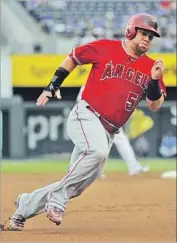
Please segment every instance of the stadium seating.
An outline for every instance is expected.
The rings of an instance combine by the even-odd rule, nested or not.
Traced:
[[[107,37],[105,38],[124,38],[125,26],[129,18],[136,13],[143,12],[149,13],[156,16],[160,25],[160,31],[163,39],[157,41],[154,46],[154,51],[175,52],[176,48],[176,28],[173,27],[176,26],[176,1],[164,0],[143,0],[136,1],[132,0],[89,0],[17,0],[17,3],[23,7],[41,27],[41,28],[46,34],[54,33],[56,37],[69,38],[83,38],[90,39],[91,35],[97,38]]]
[[[91,26],[93,27],[101,26],[102,28],[106,28],[106,22],[108,16],[112,16],[113,22],[113,29],[117,31],[121,30],[129,17],[136,13],[141,12],[145,12],[153,14],[160,18],[166,18],[166,27],[170,23],[174,21],[175,13],[175,9],[171,5],[167,5],[161,4],[165,1],[135,1],[99,0],[98,1],[92,0],[70,0],[66,1],[58,0],[49,1],[43,0],[19,1],[29,12],[36,20],[36,21],[40,21],[43,26],[45,26],[44,30],[51,31],[56,30],[59,34],[68,35],[70,31],[71,36],[75,34],[76,31],[80,31],[83,27],[87,29]]]

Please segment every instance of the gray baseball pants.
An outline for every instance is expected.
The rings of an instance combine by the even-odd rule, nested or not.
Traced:
[[[107,160],[113,141],[114,135],[110,135],[104,128],[99,119],[94,113],[87,109],[88,103],[82,99],[78,104],[76,104],[70,113],[67,126],[69,136],[75,145],[73,152],[72,152],[70,164],[68,172],[65,177],[61,180],[55,183],[49,185],[45,187],[35,190],[31,193],[26,193],[22,195],[19,201],[19,205],[18,210],[24,218],[29,218],[39,214],[45,211],[48,206],[54,206],[58,208],[64,212],[66,208],[67,202],[72,198],[79,196],[91,183],[95,181],[99,174],[103,169],[106,160]]]

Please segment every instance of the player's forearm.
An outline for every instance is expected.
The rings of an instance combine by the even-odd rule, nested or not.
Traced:
[[[147,104],[152,111],[156,111],[160,108],[164,101],[164,96],[162,92],[159,84],[159,80],[156,80],[151,78],[151,80],[148,85],[147,94],[146,100]]]
[[[53,77],[52,78],[50,82],[46,88],[46,90],[54,92],[52,93],[54,94],[56,90],[58,90],[65,79],[75,68],[77,65],[69,56],[67,57],[66,57],[59,67],[55,72]]]

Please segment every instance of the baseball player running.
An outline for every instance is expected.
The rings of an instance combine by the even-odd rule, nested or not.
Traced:
[[[134,151],[128,139],[128,138],[124,132],[123,128],[119,128],[119,133],[115,134],[113,142],[118,152],[126,164],[128,168],[128,171],[130,175],[137,175],[140,173],[149,171],[149,167],[147,166],[142,166],[139,161],[137,161]],[[76,100],[78,103],[81,99],[82,101],[82,94],[84,90],[85,86],[84,84],[82,87],[81,87]],[[100,173],[98,177],[98,178],[103,179],[105,178],[104,170],[104,166],[103,169]]]
[[[80,195],[90,184],[94,182],[108,157],[115,136],[130,117],[140,101],[145,95],[148,107],[153,111],[158,111],[164,101],[166,90],[163,80],[163,72],[164,66],[162,60],[151,60],[146,54],[150,47],[154,37],[160,37],[156,17],[143,13],[133,16],[130,20],[126,29],[126,40],[122,41],[118,40],[110,40],[104,39],[92,42],[75,48],[64,60],[56,71],[51,81],[38,98],[37,101],[37,106],[44,106],[48,101],[54,97],[61,99],[60,90],[60,86],[66,77],[79,65],[92,64],[92,67],[82,95],[82,100],[76,104],[70,113],[67,126],[68,133],[75,146],[72,153],[70,167],[68,172],[64,178],[43,188],[38,189],[30,193],[24,193],[18,196],[17,201],[17,209],[10,219],[10,229],[21,231],[24,226],[25,220],[41,213],[45,212],[48,218],[57,225],[61,224],[66,207],[69,200]]]

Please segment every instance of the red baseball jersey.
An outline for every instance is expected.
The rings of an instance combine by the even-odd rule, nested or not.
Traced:
[[[70,56],[78,65],[89,64],[93,64],[87,80],[85,88],[82,95],[82,99],[86,101],[102,116],[117,127],[123,126],[129,118],[138,104],[145,95],[149,83],[151,79],[151,69],[155,61],[150,58],[146,55],[143,55],[137,59],[130,57],[127,53],[124,47],[124,42],[119,40],[110,40],[104,39],[89,43],[80,47],[74,48]],[[163,92],[166,94],[166,90],[162,77],[160,81],[160,86]]]

